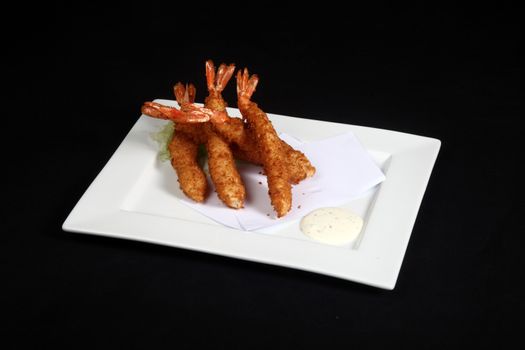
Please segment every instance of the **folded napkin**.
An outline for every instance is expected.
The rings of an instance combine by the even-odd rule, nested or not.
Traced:
[[[280,137],[294,148],[304,153],[316,168],[316,172],[314,176],[305,180],[293,187],[292,209],[285,217],[277,218],[271,205],[268,193],[267,178],[262,174],[262,168],[253,164],[245,163],[238,164],[238,169],[246,188],[247,197],[244,208],[235,210],[227,207],[218,199],[212,183],[209,184],[211,194],[204,203],[196,203],[185,197],[181,198],[182,202],[219,223],[232,228],[248,231],[265,229],[300,219],[300,218],[316,208],[340,205],[360,196],[383,181],[385,177],[381,170],[374,162],[352,132],[347,133],[319,141],[307,142],[302,142],[287,134],[281,134]]]

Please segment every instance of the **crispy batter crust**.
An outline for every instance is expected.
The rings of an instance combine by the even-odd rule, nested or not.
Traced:
[[[294,149],[289,145],[286,142],[282,141],[281,146],[286,154],[289,176],[290,176],[289,180],[294,184],[297,184],[301,181],[305,179],[314,175],[315,169],[310,162],[306,156],[301,152]]]
[[[239,107],[243,116],[246,120],[249,126],[249,132],[255,139],[260,148],[260,153],[262,157],[264,170],[267,177],[270,198],[273,207],[279,217],[283,216],[290,211],[292,203],[292,196],[290,178],[287,161],[287,154],[281,145],[281,141],[266,114],[254,103],[246,99],[241,99],[239,102]]]
[[[263,164],[259,148],[254,139],[247,134],[244,123],[241,118],[231,118],[230,116],[229,120],[223,123],[212,123],[215,131],[229,143],[231,144],[235,157],[239,159],[259,165]]]
[[[210,125],[206,125],[208,134],[206,146],[208,154],[208,164],[210,175],[215,186],[216,192],[223,203],[232,208],[240,208],[244,206],[245,192],[245,188],[239,173],[236,168],[234,158],[231,150],[227,142],[217,135],[212,129]]]
[[[185,134],[180,132],[175,132],[171,142],[168,147],[172,158],[171,163],[177,174],[180,187],[183,192],[190,198],[198,202],[203,202],[206,196],[207,190],[207,184],[206,177],[203,171],[200,167],[197,161],[198,144]]]
[[[182,133],[191,139],[194,143],[198,144],[204,144],[206,141],[206,135],[204,132],[204,124],[202,123],[195,124],[183,123],[175,123],[175,133]]]

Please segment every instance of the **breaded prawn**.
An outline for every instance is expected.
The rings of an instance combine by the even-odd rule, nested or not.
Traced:
[[[202,134],[203,124],[199,123],[182,123],[174,122],[174,126],[175,130],[171,141],[168,146],[171,158],[171,163],[177,174],[179,185],[185,195],[197,202],[203,202],[206,197],[207,191],[207,182],[205,174],[199,165],[197,160],[199,143],[201,143],[200,136]],[[181,83],[177,83],[174,88],[176,99],[180,106],[184,104],[193,103],[195,96],[195,87],[191,84],[185,86]],[[154,109],[150,110],[143,108],[143,112],[149,115],[153,114],[154,116],[163,117],[162,110]]]
[[[208,165],[211,177],[216,189],[217,194],[223,203],[232,208],[243,208],[246,194],[245,188],[240,175],[237,170],[232,152],[227,141],[220,137],[214,130],[210,123],[205,123],[204,128],[207,138],[206,147],[208,155]],[[218,112],[226,112],[226,103],[223,99],[221,93],[231,77],[235,68],[233,65],[228,66],[221,64],[216,72],[212,61],[206,61],[206,75],[209,94],[205,101],[205,107]]]
[[[257,76],[253,75],[250,79],[246,68],[243,75],[239,70],[237,77],[238,106],[248,126],[248,132],[256,141],[259,146],[262,157],[264,170],[266,174],[268,183],[270,199],[273,207],[279,217],[283,216],[290,211],[292,202],[292,195],[290,179],[287,166],[286,153],[281,145],[281,141],[267,116],[265,112],[258,108],[257,104],[249,100],[255,90],[258,80]]]

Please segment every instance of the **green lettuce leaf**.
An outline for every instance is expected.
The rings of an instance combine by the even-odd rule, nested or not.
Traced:
[[[172,139],[174,131],[174,122],[167,122],[159,131],[151,133],[151,138],[158,143],[159,150],[158,154],[158,158],[161,162],[170,161],[171,157],[168,147]]]

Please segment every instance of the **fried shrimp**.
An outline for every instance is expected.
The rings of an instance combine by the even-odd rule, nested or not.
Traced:
[[[267,178],[271,203],[279,218],[283,216],[290,211],[292,202],[292,196],[290,178],[287,167],[286,153],[281,145],[281,141],[266,114],[255,103],[250,100],[258,82],[258,78],[255,74],[250,78],[246,68],[243,73],[238,72],[237,79],[238,106],[249,127],[249,131],[259,146],[261,150],[263,165]]]
[[[198,149],[201,139],[203,123],[174,123],[175,129],[174,135],[168,147],[170,153],[171,163],[177,174],[179,185],[185,195],[197,202],[202,202],[205,200],[207,191],[207,183],[206,176],[197,161]],[[176,99],[180,106],[194,102],[195,94],[195,87],[191,84],[185,86],[180,82],[174,88]],[[158,107],[150,105],[143,106],[143,113],[147,114],[154,117],[167,118],[173,110],[178,111],[174,108],[168,109],[166,114],[165,106]]]
[[[226,117],[225,112],[216,112],[204,107],[200,107],[193,104],[182,104],[180,110],[175,107],[165,106],[155,102],[145,102],[141,109],[142,113],[154,118],[170,120],[174,122],[189,123],[200,123],[209,121],[211,118],[220,121],[224,121]]]
[[[216,133],[210,123],[206,123],[204,126],[207,138],[206,147],[208,154],[208,164],[211,177],[216,189],[219,198],[228,206],[234,208],[239,208],[243,207],[245,198],[245,188],[240,175],[236,168],[233,155],[228,143]],[[209,94],[205,101],[205,106],[213,111],[226,113],[226,103],[223,99],[221,93],[231,77],[235,69],[234,65],[227,66],[222,63],[216,71],[212,61],[206,61],[206,75]]]
[[[207,182],[205,173],[199,165],[197,160],[198,152],[198,147],[202,140],[201,136],[203,123],[174,123],[175,131],[171,142],[168,147],[171,157],[171,163],[177,174],[179,184],[182,191],[190,198],[197,202],[204,202],[207,192]],[[193,84],[186,84],[186,87],[181,83],[177,83],[174,88],[176,99],[180,106],[194,102],[196,90]]]

